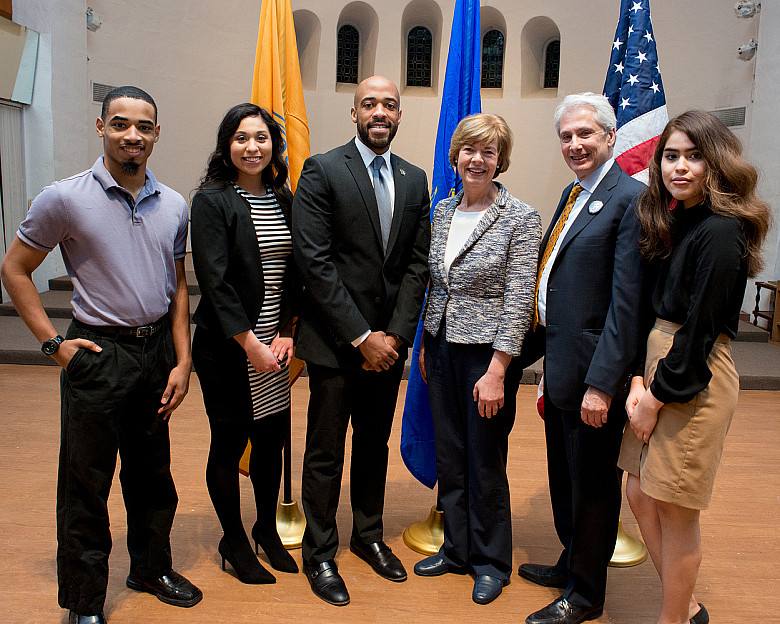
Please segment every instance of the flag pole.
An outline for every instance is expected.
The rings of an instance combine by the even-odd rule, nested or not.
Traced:
[[[284,157],[289,169],[288,181],[290,189],[294,192],[304,161],[310,154],[308,123],[306,115],[291,2],[287,0],[262,0],[251,96],[251,101],[269,111],[280,126],[285,146]],[[305,519],[292,495],[291,466],[291,414],[290,410],[283,450],[283,496],[277,507],[277,530],[283,545],[288,549],[300,548],[306,524]],[[294,383],[303,371],[304,363],[293,357],[290,363],[290,386]]]
[[[292,497],[291,454],[291,409],[287,418],[285,439],[283,451],[283,496],[277,507],[276,520],[277,531],[284,547],[289,550],[300,548],[302,543],[302,539],[306,524],[305,516],[301,512],[297,502]],[[303,371],[303,366],[300,360],[292,360],[290,386],[294,383]]]
[[[646,183],[648,163],[661,132],[668,121],[665,96],[659,68],[657,50],[650,17],[649,0],[622,0],[619,17],[604,86],[604,93],[615,110],[617,119],[617,129],[614,156],[619,166],[628,174]],[[627,567],[641,564],[647,557],[648,551],[641,539],[627,535],[619,521],[615,550],[609,565],[613,567]]]

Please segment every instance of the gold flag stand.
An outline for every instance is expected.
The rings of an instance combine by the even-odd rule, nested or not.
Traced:
[[[286,436],[283,451],[283,498],[278,504],[276,516],[277,531],[284,546],[288,550],[300,548],[302,543],[302,539],[306,524],[305,516],[301,512],[297,502],[292,498],[291,469],[291,421],[288,417]],[[304,362],[297,358],[293,357],[290,363],[290,386],[294,383],[302,373],[304,368]],[[244,453],[239,463],[239,473],[249,477],[249,465],[251,454],[251,443],[248,443]]]
[[[438,552],[442,545],[444,540],[443,527],[443,512],[438,510],[437,506],[433,506],[427,518],[413,523],[403,531],[403,537],[404,543],[411,549],[423,555],[432,555]]]
[[[629,567],[638,565],[645,561],[648,555],[647,549],[642,540],[636,537],[627,535],[624,530],[622,525],[622,521],[619,521],[618,531],[614,553],[608,565],[611,567]]]
[[[423,555],[431,555],[438,552],[443,543],[443,512],[433,505],[427,518],[413,523],[406,528],[403,533],[403,540],[407,547]],[[644,562],[648,555],[647,548],[641,539],[626,534],[622,525],[622,521],[619,521],[618,532],[614,553],[609,563],[609,567],[630,567],[638,565]],[[277,519],[280,536],[282,535],[282,528]]]
[[[282,501],[278,504],[276,520],[278,533],[283,545],[289,550],[300,548],[302,544],[302,539],[306,525],[306,519],[299,509],[298,504],[292,497],[291,468],[291,418],[288,418],[285,442],[283,452],[283,478],[284,484]],[[304,365],[303,361],[293,357],[290,363],[290,386],[294,383],[303,372]]]
[[[300,548],[302,543],[302,538],[306,525],[306,521],[295,500],[291,500],[288,502],[282,501],[279,502],[277,510],[276,521],[277,531],[284,547],[289,550]]]

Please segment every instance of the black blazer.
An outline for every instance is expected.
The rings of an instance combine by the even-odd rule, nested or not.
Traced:
[[[191,240],[193,264],[202,296],[193,317],[194,322],[215,338],[229,339],[238,334],[254,329],[264,298],[264,284],[261,257],[248,203],[229,185],[208,187],[197,192],[192,201],[191,214]],[[284,329],[291,321],[295,299],[296,283],[294,263],[291,258],[284,278],[279,327]],[[278,199],[286,222],[290,227],[291,195],[285,188]]]
[[[306,160],[295,192],[292,226],[295,258],[305,290],[298,331],[297,355],[308,362],[334,368],[357,368],[363,360],[359,351],[350,342],[369,330],[397,334],[406,345],[412,345],[428,279],[427,257],[430,240],[430,204],[426,173],[393,154],[391,159],[395,188],[394,211],[387,252],[383,251],[378,211],[373,186],[355,143],[352,139],[345,145]]]
[[[523,361],[529,363],[545,355],[545,393],[559,409],[579,410],[585,390],[590,385],[614,398],[622,389],[641,348],[646,324],[643,320],[646,282],[638,241],[641,231],[634,207],[635,200],[647,187],[630,177],[615,163],[589,198],[564,238],[549,276],[546,303],[546,328],[539,327],[524,346]],[[573,182],[563,192],[558,206],[539,248],[543,250],[570,194]],[[596,212],[597,202],[604,205]]]

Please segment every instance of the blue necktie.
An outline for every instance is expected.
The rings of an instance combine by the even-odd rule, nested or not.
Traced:
[[[392,220],[392,210],[389,190],[386,182],[381,173],[381,168],[385,164],[385,160],[381,155],[377,155],[372,163],[372,168],[373,184],[378,208],[383,246],[386,251],[388,242]]]

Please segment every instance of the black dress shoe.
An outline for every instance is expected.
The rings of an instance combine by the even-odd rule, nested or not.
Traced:
[[[603,606],[588,608],[575,605],[569,602],[564,597],[560,597],[546,607],[528,616],[525,620],[526,624],[579,624],[583,622],[595,619],[601,616],[603,612]]]
[[[377,574],[386,579],[396,582],[401,582],[407,580],[407,573],[403,565],[396,555],[393,554],[390,548],[382,541],[365,544],[353,536],[350,541],[350,550],[360,558],[367,562]]]
[[[106,624],[106,619],[102,613],[94,615],[80,615],[74,612],[75,611],[70,611],[69,616],[69,624]]]
[[[502,592],[503,587],[508,584],[508,580],[501,579],[487,575],[478,575],[475,580],[472,596],[473,602],[484,605],[488,604],[497,598]]]
[[[343,606],[348,604],[350,600],[344,581],[338,573],[338,569],[335,561],[331,560],[325,562],[308,564],[304,562],[303,566],[303,570],[315,595],[316,595],[324,601],[336,606]]]
[[[146,579],[136,575],[131,571],[126,580],[127,587],[136,591],[150,593],[166,604],[182,607],[192,607],[202,599],[202,592],[183,576],[172,570],[155,579]]]
[[[698,603],[700,608],[698,612],[690,620],[691,624],[709,624],[710,619],[708,613],[706,609],[702,603]]]
[[[430,577],[439,576],[448,573],[464,574],[467,569],[457,567],[447,563],[441,554],[437,553],[417,562],[413,568],[415,575],[426,577]]]
[[[518,573],[520,576],[534,583],[547,587],[565,589],[568,584],[568,573],[561,571],[558,567],[528,563],[524,563],[519,566]]]

